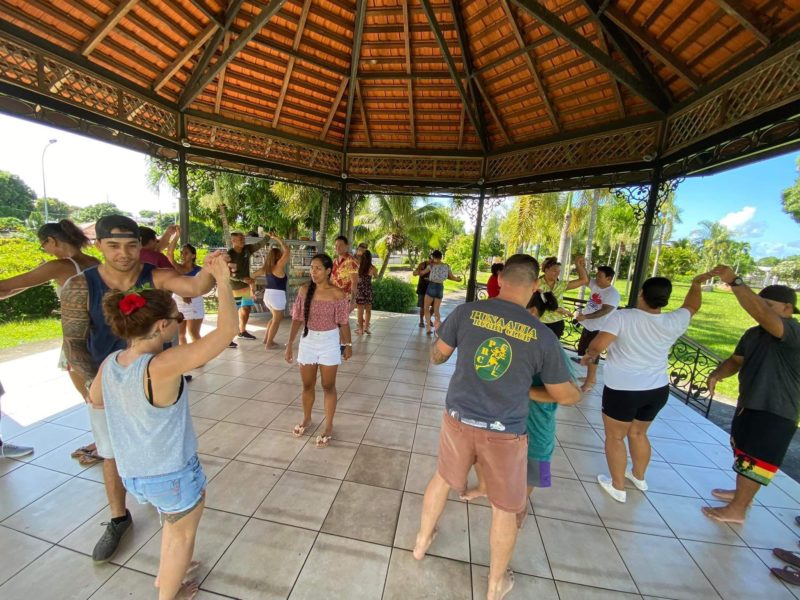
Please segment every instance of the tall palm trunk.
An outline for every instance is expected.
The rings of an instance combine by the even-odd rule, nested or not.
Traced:
[[[666,225],[666,221],[662,221],[660,229],[659,236],[657,243],[653,269],[651,277],[655,277],[657,275],[660,256],[662,248],[664,241]]]
[[[387,249],[386,253],[383,259],[383,262],[377,276],[377,279],[382,279],[387,268],[389,263],[389,259],[391,255],[391,250]]]
[[[631,253],[626,283],[625,297],[628,297],[630,293],[631,279],[634,267],[635,259],[637,251],[637,247],[635,246],[631,249]]]
[[[613,268],[614,268],[615,275],[613,279],[616,280],[618,276],[621,263],[621,258],[623,250],[624,244],[623,242],[620,242],[618,246]]]
[[[348,205],[347,236],[349,241],[353,243],[353,238],[354,222],[357,203],[358,197],[354,194],[349,197]]]
[[[215,177],[214,179],[214,192],[218,199],[220,216],[223,230],[223,237],[226,245],[230,245],[230,226],[228,221],[225,203],[221,195],[219,183]]]
[[[320,227],[320,245],[317,249],[321,252],[325,252],[326,239],[327,229],[328,211],[330,196],[330,192],[324,192],[321,205]]]
[[[568,258],[567,254],[568,246],[569,230],[572,219],[572,198],[571,194],[568,198],[561,229],[558,250],[557,254],[559,262],[563,263],[567,262]]]

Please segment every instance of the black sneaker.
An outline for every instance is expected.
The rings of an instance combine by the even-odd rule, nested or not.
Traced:
[[[246,331],[242,332],[241,331],[238,335],[239,338],[244,339],[253,340],[258,339],[253,335]]]
[[[92,556],[94,562],[101,563],[108,562],[115,554],[124,535],[130,528],[132,524],[132,516],[126,508],[126,520],[116,524],[113,520],[102,524],[107,528],[94,548]]]
[[[234,349],[238,348],[238,344],[235,342],[231,341],[229,345],[228,344],[228,348],[230,348]]]

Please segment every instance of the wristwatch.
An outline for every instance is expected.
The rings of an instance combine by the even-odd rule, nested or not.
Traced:
[[[744,284],[744,280],[739,276],[736,276],[729,285],[730,287],[734,287],[739,286]]]

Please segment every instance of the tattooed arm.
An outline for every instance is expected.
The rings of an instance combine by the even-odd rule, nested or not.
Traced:
[[[436,364],[441,364],[447,361],[454,351],[454,348],[445,343],[441,339],[437,339],[435,343],[431,346],[430,357],[431,363]]]
[[[95,377],[98,367],[93,361],[88,348],[88,338],[90,323],[88,308],[89,295],[87,282],[84,275],[76,275],[67,282],[62,291],[61,302],[61,317],[65,351],[70,367],[87,381],[91,381]]]

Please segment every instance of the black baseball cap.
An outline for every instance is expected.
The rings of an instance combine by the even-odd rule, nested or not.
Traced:
[[[129,238],[140,239],[140,232],[139,227],[133,219],[122,215],[109,215],[97,220],[95,227],[95,236],[98,241],[107,238]],[[122,230],[120,232],[112,233],[114,229]]]
[[[792,305],[794,314],[800,314],[800,310],[796,307],[797,301],[797,294],[792,288],[782,285],[771,285],[764,288],[759,292],[759,296],[765,299]]]

